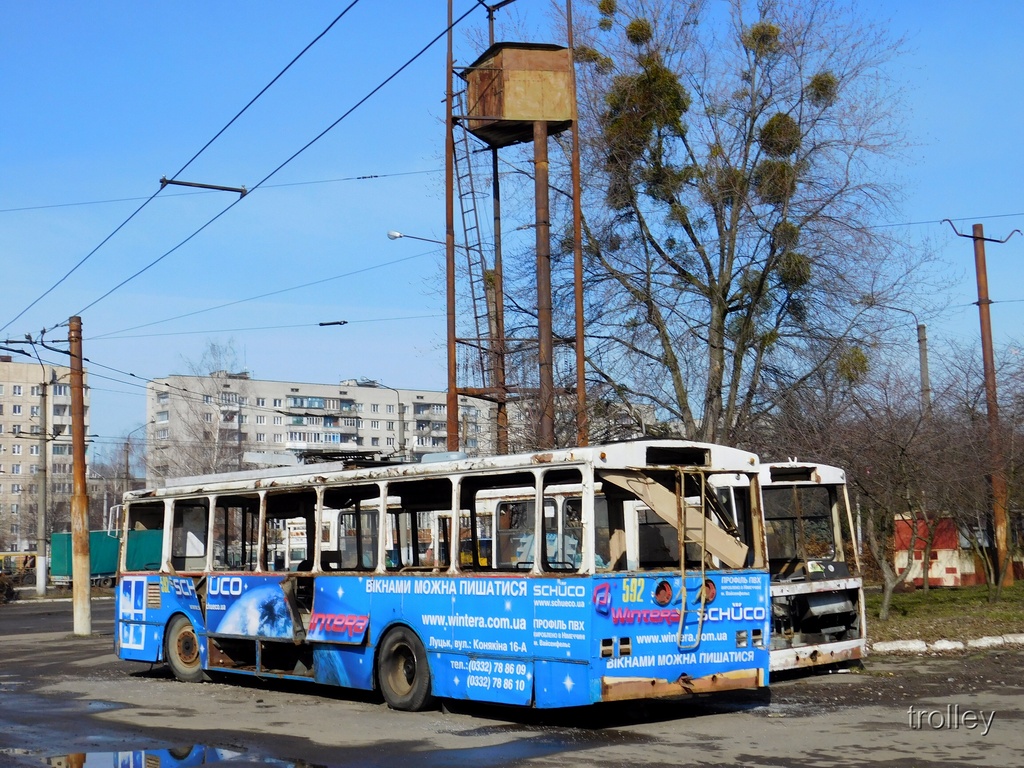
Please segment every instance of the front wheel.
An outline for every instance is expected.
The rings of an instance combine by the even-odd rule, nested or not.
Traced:
[[[387,633],[382,642],[378,659],[378,680],[381,691],[388,705],[395,710],[420,711],[432,702],[430,673],[425,649],[422,643],[413,631],[405,627],[398,627]]]
[[[200,662],[199,640],[191,623],[184,615],[178,615],[169,624],[165,638],[166,651],[165,655],[168,665],[176,678],[180,681],[194,683],[202,681],[206,678]]]

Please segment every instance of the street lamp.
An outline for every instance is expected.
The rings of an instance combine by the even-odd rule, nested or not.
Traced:
[[[392,230],[387,232],[387,236],[390,240],[405,239],[410,239],[442,245],[445,245],[444,241],[407,234],[398,231]]]
[[[914,320],[917,331],[917,340],[919,351],[920,392],[922,412],[925,416],[929,416],[931,412],[931,396],[928,360],[926,326],[921,322],[915,312],[905,308],[881,304],[875,301],[873,297],[869,296],[857,302],[868,308],[877,308],[909,314]]]
[[[143,429],[147,429],[155,421],[150,421],[128,432],[125,437],[124,454],[124,492],[131,490],[130,454],[131,446],[131,437],[137,432]]]
[[[898,307],[877,305],[883,308],[908,314],[914,319],[917,331],[917,340],[919,352],[919,360],[922,413],[926,416],[931,414],[930,389],[930,382],[928,366],[928,360],[926,326],[920,322],[916,314],[911,310]]]
[[[403,416],[403,404],[401,400],[401,394],[399,390],[377,381],[376,383],[378,387],[388,389],[396,393],[398,420],[398,433],[397,437],[398,443],[398,455],[400,460],[405,461],[406,457],[405,432],[405,424]]]
[[[446,442],[448,451],[456,451],[460,450],[458,408],[456,340],[456,323],[454,257],[454,237],[449,223],[447,238],[444,242],[437,240],[410,235],[392,230],[387,233],[388,239],[395,240],[405,238],[444,245],[446,249],[446,294],[447,364],[446,421]],[[448,99],[449,109],[452,102]]]

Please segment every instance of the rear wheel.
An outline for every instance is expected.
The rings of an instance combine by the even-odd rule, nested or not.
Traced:
[[[191,683],[200,682],[206,678],[201,665],[199,640],[191,623],[184,615],[177,615],[169,624],[165,638],[166,651],[165,655],[168,665],[178,680]]]
[[[378,661],[378,680],[381,691],[388,705],[393,709],[407,711],[420,711],[431,703],[431,681],[426,652],[422,643],[413,631],[405,627],[397,627],[389,632],[382,641]]]

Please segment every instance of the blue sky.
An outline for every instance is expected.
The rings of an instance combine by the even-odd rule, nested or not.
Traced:
[[[207,142],[348,4],[342,3],[198,2],[103,2],[7,2],[0,9],[0,255],[3,266],[2,339],[34,335],[82,311],[86,355],[92,362],[92,433],[112,438],[138,426],[146,419],[142,380],[186,371],[185,361],[198,359],[209,340],[234,341],[243,365],[259,378],[318,382],[369,376],[396,387],[445,387],[443,296],[439,292],[443,252],[427,242],[387,240],[390,228],[429,238],[443,237],[443,133],[444,47],[442,41],[271,179],[145,273],[91,307],[106,291],[171,250],[238,198],[169,187],[58,287],[16,320],[12,319],[101,242]],[[951,217],[964,232],[977,220],[997,239],[1024,224],[1020,31],[1024,26],[1024,3],[1007,0],[904,2],[859,2],[864,15],[907,37],[907,51],[888,70],[905,92],[905,123],[911,146],[895,173],[905,182],[906,198],[894,223],[916,222],[910,234],[944,261],[947,307],[928,323],[934,355],[944,339],[977,340],[978,326],[971,242],[937,221]],[[187,180],[251,188],[348,110],[445,28],[445,0],[363,0],[179,177]],[[1018,341],[1024,296],[1020,279],[1024,237],[988,248],[989,275],[997,343]],[[517,13],[530,28],[545,29],[546,0],[518,0]],[[314,285],[210,311],[212,307],[307,283]],[[478,53],[459,35],[457,57],[465,64]],[[485,16],[477,11],[467,23],[485,34]],[[318,321],[348,320],[345,327],[320,328]],[[476,3],[455,0],[457,15]],[[66,328],[57,328],[47,338],[66,338]],[[100,366],[133,373],[135,380]]]

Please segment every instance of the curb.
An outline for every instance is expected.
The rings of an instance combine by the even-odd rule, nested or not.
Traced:
[[[942,639],[929,643],[919,639],[887,641],[873,643],[869,646],[873,653],[883,654],[912,653],[923,653],[929,651],[961,651],[967,649],[986,649],[1009,646],[1024,646],[1024,633],[982,637],[970,639],[965,642],[957,640]]]

